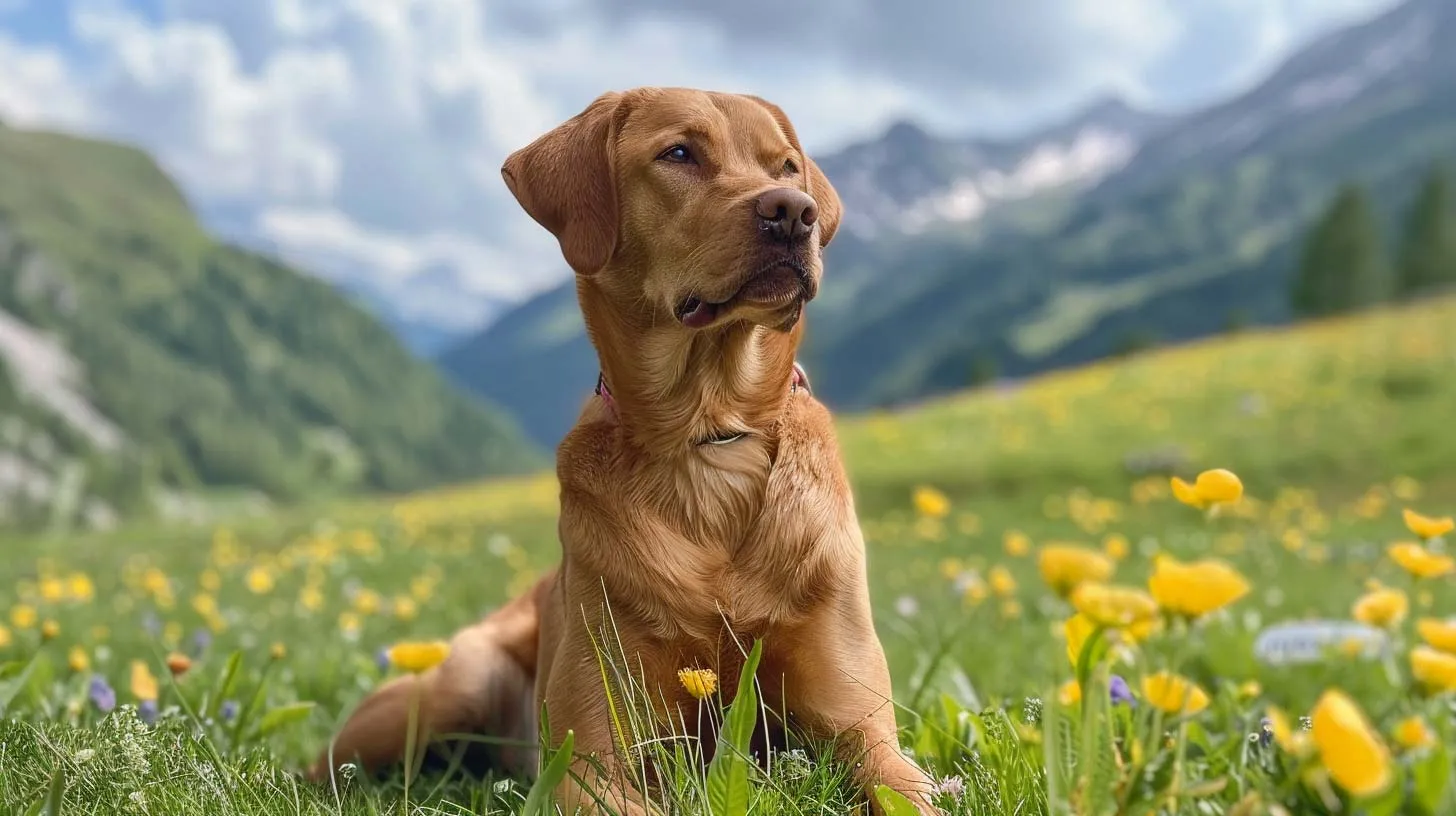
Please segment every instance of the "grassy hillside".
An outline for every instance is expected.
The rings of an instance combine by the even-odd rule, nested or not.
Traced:
[[[1301,784],[1295,760],[1260,727],[1270,705],[1305,716],[1327,688],[1343,689],[1367,713],[1419,806],[1366,812],[1446,813],[1456,807],[1448,776],[1453,729],[1445,699],[1412,692],[1406,650],[1415,642],[1414,619],[1456,614],[1451,576],[1415,582],[1383,554],[1386,543],[1412,537],[1400,520],[1405,506],[1444,516],[1456,509],[1456,301],[1446,300],[1298,329],[1252,333],[1038,379],[1018,387],[960,395],[902,412],[843,418],[840,431],[867,536],[878,628],[892,663],[906,746],[940,777],[960,777],[962,793],[943,799],[951,814],[1114,812],[1092,803],[1119,794],[1133,811],[1190,814],[1246,812],[1350,812],[1348,799]],[[111,811],[143,799],[152,813],[376,813],[396,810],[406,794],[399,778],[343,795],[302,786],[288,774],[322,745],[347,708],[391,670],[378,656],[391,642],[439,638],[526,586],[557,559],[555,480],[545,475],[411,495],[394,502],[356,502],[215,531],[135,530],[120,534],[8,542],[0,585],[0,742],[7,746],[0,810],[20,810],[43,797],[57,767],[66,771],[67,799]],[[1173,624],[1103,670],[1127,679],[1135,707],[1058,708],[1072,671],[1062,633],[1070,605],[1049,590],[1037,567],[1047,547],[1067,542],[1107,553],[1119,585],[1145,586],[1154,554],[1223,559],[1249,579],[1252,592],[1192,627]],[[1315,618],[1344,621],[1371,579],[1404,592],[1409,610],[1383,660],[1346,656],[1275,666],[1254,653],[1255,638],[1273,624]],[[777,757],[771,783],[754,785],[755,812],[847,812],[841,768]],[[519,813],[524,789],[511,783],[482,784],[414,779],[408,800],[454,813]],[[1245,498],[1212,517],[1170,499],[1167,476],[1227,467],[1244,477]],[[1169,665],[1211,695],[1206,711],[1158,720],[1142,678]],[[138,725],[129,707],[153,692],[133,679],[137,659],[160,679],[157,725]],[[1438,747],[1401,748],[1395,726],[1409,717],[1425,718]],[[702,777],[679,770],[681,813],[701,813]],[[110,685],[123,708],[107,717],[91,698],[96,676]],[[191,668],[172,683],[161,662],[171,650],[191,656]],[[1096,700],[1108,677],[1095,672],[1084,699]],[[242,667],[229,685],[221,681],[235,651]],[[1116,755],[1109,728],[1132,750]]]
[[[215,241],[202,230],[180,192],[147,156],[130,148],[60,135],[0,129],[0,313],[10,397],[0,410],[22,411],[52,440],[59,456],[82,464],[82,482],[106,499],[144,506],[146,497],[137,485],[159,484],[178,489],[246,487],[280,498],[360,488],[396,491],[538,466],[541,460],[508,418],[452,389],[430,366],[410,356],[386,329],[327,285],[271,260]]]

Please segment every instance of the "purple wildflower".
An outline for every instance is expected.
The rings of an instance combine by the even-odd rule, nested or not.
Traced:
[[[1109,688],[1110,697],[1114,705],[1121,703],[1131,706],[1136,706],[1136,701],[1125,679],[1118,675],[1112,675],[1110,679]]]
[[[238,702],[234,700],[226,700],[221,705],[219,709],[219,714],[224,722],[230,722],[238,716],[240,710],[240,706]]]
[[[193,633],[192,640],[192,658],[200,657],[210,646],[212,642],[212,636],[209,630],[203,628],[199,628]]]
[[[375,655],[376,664],[381,671],[386,671],[391,667],[391,662],[387,648],[380,648]]]
[[[116,696],[115,692],[102,675],[94,675],[89,683],[88,697],[98,710],[105,714],[110,712],[116,707]]]
[[[150,725],[155,723],[158,717],[159,712],[158,703],[155,699],[147,699],[141,701],[138,708],[138,713],[140,717],[146,724]]]

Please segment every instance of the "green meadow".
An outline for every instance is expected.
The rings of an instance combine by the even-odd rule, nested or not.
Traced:
[[[879,632],[891,661],[903,743],[941,781],[940,805],[954,814],[1456,813],[1451,754],[1456,658],[1434,647],[1456,648],[1456,594],[1442,536],[1404,518],[1407,508],[1437,521],[1456,512],[1456,305],[1443,299],[1290,329],[1237,334],[1014,384],[1002,384],[894,412],[842,417],[839,433],[865,530]],[[309,507],[216,528],[134,528],[90,536],[4,540],[0,570],[0,811],[7,813],[275,814],[517,813],[526,807],[532,781],[431,774],[310,786],[296,777],[364,693],[393,673],[388,646],[441,639],[527,586],[557,560],[555,479],[549,475],[395,497]],[[716,800],[687,743],[668,738],[642,749],[668,767],[663,803],[669,813],[845,813],[861,806],[840,768],[801,750],[774,757],[767,772],[751,769],[744,801]],[[1272,625],[1359,619],[1367,626],[1334,636],[1299,635],[1315,654],[1282,663],[1254,647]],[[1170,483],[1216,468],[1237,474],[1243,489],[1237,500],[1198,508],[1175,498]],[[1228,600],[1202,566],[1180,573],[1172,596],[1149,583],[1155,564],[1221,562],[1247,583]],[[1128,588],[1098,607],[1095,592],[1057,593],[1047,571],[1069,570],[1087,586]],[[1112,609],[1093,635],[1069,651],[1066,624],[1079,606],[1093,618]],[[740,678],[721,678],[703,713],[716,717]]]

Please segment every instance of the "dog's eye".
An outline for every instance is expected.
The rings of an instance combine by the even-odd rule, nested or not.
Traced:
[[[798,165],[791,159],[789,159],[784,162],[783,168],[783,172],[790,175],[798,174]]]
[[[694,159],[688,148],[684,145],[678,144],[669,148],[658,156],[658,160],[663,161],[679,163],[693,163]]]

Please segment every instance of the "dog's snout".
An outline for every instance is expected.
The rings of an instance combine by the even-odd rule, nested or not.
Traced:
[[[761,227],[777,240],[790,241],[807,237],[810,233],[818,215],[816,202],[811,196],[800,190],[788,187],[780,187],[766,193],[755,201],[755,211]]]

